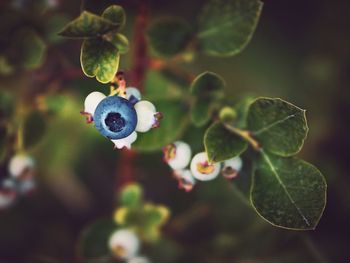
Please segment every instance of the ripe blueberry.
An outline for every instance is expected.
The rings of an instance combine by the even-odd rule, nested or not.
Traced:
[[[98,105],[96,109],[93,117],[96,127],[101,134],[107,138],[115,140],[124,138],[128,136],[135,130],[137,123],[137,117],[136,112],[133,105],[128,100],[118,96],[111,96],[102,100]]]

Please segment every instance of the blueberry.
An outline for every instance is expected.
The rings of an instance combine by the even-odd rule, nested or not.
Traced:
[[[136,112],[133,105],[128,100],[118,96],[111,96],[102,100],[98,105],[96,109],[93,117],[96,127],[101,134],[106,137],[113,140],[120,139],[124,138],[128,136],[135,130],[137,123],[137,117]]]

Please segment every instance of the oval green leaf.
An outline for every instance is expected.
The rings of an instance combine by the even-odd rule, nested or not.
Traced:
[[[184,51],[192,37],[192,33],[190,27],[187,22],[182,20],[178,18],[170,17],[165,17],[167,18],[162,18],[156,21],[151,25],[147,31],[147,36],[150,46],[158,55],[166,57],[170,57]]]
[[[109,20],[94,14],[87,11],[83,11],[80,16],[69,23],[65,26],[59,34],[64,37],[77,38],[90,38],[99,36],[114,30],[118,30],[120,25],[114,23]]]
[[[114,77],[117,72],[119,64],[119,54],[118,50],[114,45],[107,41],[99,39],[89,39],[84,41],[81,50],[81,65],[84,73],[89,77],[96,77],[97,80],[102,83],[107,83],[111,81]]]
[[[121,6],[117,5],[111,5],[103,11],[102,16],[104,18],[117,25],[118,25],[118,30],[122,29],[124,26],[126,22],[126,15],[124,10]]]
[[[221,56],[232,56],[242,51],[249,42],[254,32],[258,22],[263,4],[258,0],[231,0],[225,1],[211,0],[204,8],[199,18],[199,28],[198,37],[203,51],[210,55]]]
[[[261,147],[270,152],[285,157],[294,155],[300,151],[307,135],[308,129],[305,113],[305,111],[287,102],[280,99],[264,98],[260,98],[251,104],[247,118],[247,126],[253,137],[257,139]]]
[[[208,155],[209,160],[215,162],[221,162],[230,159],[239,155],[246,150],[248,145],[242,138],[235,134],[227,130],[222,123],[216,122],[209,127],[206,132],[204,138],[204,143],[205,149]]]
[[[316,167],[302,160],[292,157],[287,158],[276,156],[262,151],[254,164],[254,171],[251,192],[251,200],[252,204],[260,216],[273,225],[284,228],[298,230],[310,230],[315,229],[322,215],[326,202],[326,183],[324,177]]]

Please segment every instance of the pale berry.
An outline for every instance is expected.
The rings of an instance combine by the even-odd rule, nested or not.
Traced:
[[[134,257],[128,260],[127,263],[150,263],[150,261],[147,257],[143,256],[136,256],[138,257]]]
[[[139,239],[138,238],[135,233],[130,230],[126,229],[121,229],[116,231],[111,235],[111,236],[109,240],[109,247],[114,256],[118,258],[125,259],[129,259],[135,257],[138,253],[140,245]]]
[[[137,102],[141,100],[141,94],[139,90],[137,88],[133,87],[127,87],[126,90],[126,97],[132,104],[136,104]]]
[[[171,144],[170,144],[163,148],[163,151],[164,159],[172,169],[176,170],[183,169],[187,167],[191,159],[191,154],[192,154],[190,146],[186,143],[181,141],[177,141]]]
[[[234,157],[234,158],[224,161],[222,170],[222,174],[225,178],[230,179],[231,179],[237,176],[240,171],[241,171],[243,163],[241,158],[239,157]]]
[[[35,164],[33,159],[29,156],[25,154],[17,154],[11,158],[9,162],[8,169],[9,172],[11,176],[15,178],[32,177],[34,170]]]
[[[86,98],[84,102],[84,112],[89,114],[93,116],[98,105],[102,100],[106,98],[106,94],[105,96],[103,93],[96,91],[92,92],[86,97]]]
[[[191,191],[196,183],[196,181],[191,172],[189,169],[185,169],[187,170],[174,170],[174,177],[178,180],[179,186],[180,189],[184,189],[187,192]]]
[[[208,157],[206,152],[203,152],[196,154],[193,158],[191,162],[190,168],[193,175],[197,180],[203,181],[207,181],[212,180],[217,177],[220,171],[220,164],[216,163],[213,163],[209,162]]]
[[[159,125],[159,120],[161,117],[161,113],[157,112],[155,107],[152,103],[148,101],[144,100],[140,101],[135,104],[135,108],[137,115],[137,122],[136,131],[139,132],[146,132],[150,130],[151,128],[158,127]]]
[[[122,139],[115,140],[111,140],[114,144],[116,149],[121,149],[125,147],[128,149],[132,148],[131,147],[131,144],[136,141],[137,137],[137,134],[134,130],[129,136]]]
[[[9,207],[15,203],[17,197],[16,184],[14,180],[15,179],[6,179],[1,183],[0,190],[0,210],[5,209]]]

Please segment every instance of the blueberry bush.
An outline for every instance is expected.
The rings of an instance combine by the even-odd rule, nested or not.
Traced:
[[[82,1],[78,4],[55,0],[32,1],[18,0],[1,4],[0,72],[1,78],[0,131],[1,135],[0,224],[13,225],[17,230],[5,229],[0,245],[4,244],[4,262],[87,262],[127,262],[132,263],[165,262],[328,262],[308,233],[317,228],[326,206],[327,182],[317,167],[306,160],[316,161],[307,151],[302,151],[309,131],[318,128],[308,124],[306,110],[288,101],[298,101],[307,108],[309,103],[285,93],[262,88],[251,92],[236,84],[258,85],[260,76],[247,66],[247,60],[264,60],[254,67],[271,67],[271,62],[259,56],[259,42],[255,43],[255,33],[264,21],[260,21],[266,6],[275,4],[258,0],[215,0],[197,1],[192,9],[181,12],[185,1],[169,4],[169,12],[163,11],[161,1]],[[20,255],[13,252],[31,235],[38,235],[38,240]],[[279,68],[275,65],[273,77],[280,83]],[[254,51],[246,61],[242,55],[252,47]],[[22,218],[27,215],[33,223],[31,228]],[[178,5],[179,12],[170,12]],[[235,79],[249,79],[245,83]],[[285,250],[282,244],[292,247]],[[40,226],[47,221],[48,227]]]

